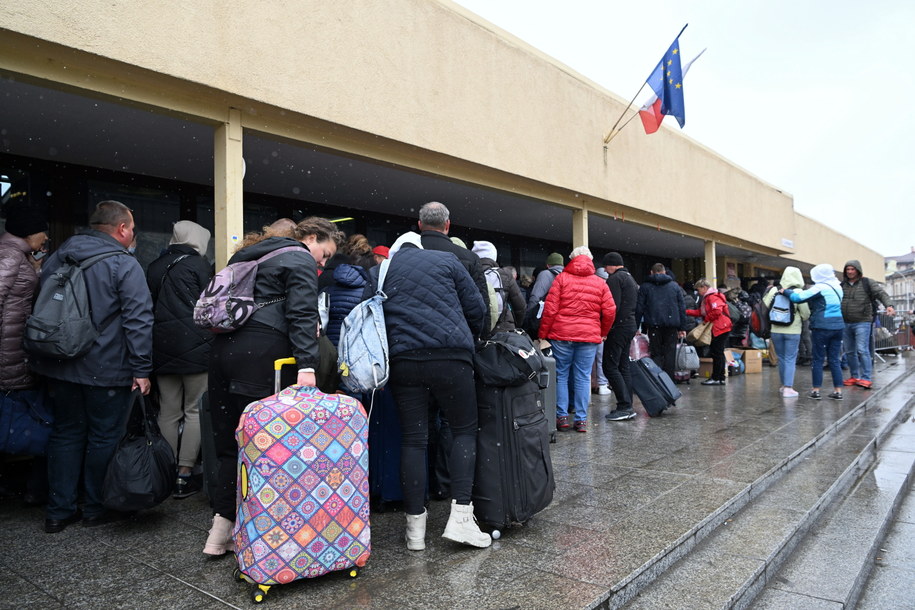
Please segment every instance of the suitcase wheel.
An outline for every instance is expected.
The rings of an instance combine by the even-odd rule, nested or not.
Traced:
[[[262,603],[265,599],[270,588],[270,585],[265,585],[259,584],[253,589],[251,594],[251,598],[254,603]]]
[[[497,540],[501,538],[501,533],[499,529],[494,529],[491,533],[491,537],[493,540]]]
[[[348,572],[348,576],[351,578],[355,578],[359,576],[359,571],[358,567],[353,566]]]

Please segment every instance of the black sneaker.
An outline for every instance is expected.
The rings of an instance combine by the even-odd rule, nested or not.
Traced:
[[[707,380],[701,382],[701,385],[725,385],[725,382],[722,380],[707,379]]]
[[[820,392],[816,390],[811,390],[813,391],[809,392],[808,397],[812,399],[819,400],[822,398]]]
[[[634,411],[626,409],[624,410],[619,410],[617,409],[604,416],[607,421],[623,421],[632,419],[636,417],[636,415]]]
[[[202,487],[202,484],[198,478],[191,476],[178,476],[176,482],[173,497],[177,499],[181,499],[189,497],[201,491]]]
[[[835,392],[835,391],[827,395],[831,399],[838,400],[842,400],[844,395],[840,392]]]

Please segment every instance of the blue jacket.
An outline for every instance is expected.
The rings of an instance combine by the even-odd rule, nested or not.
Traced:
[[[405,247],[392,256],[382,290],[388,297],[383,306],[391,359],[400,356],[410,357],[435,356],[437,352],[446,353],[449,358],[458,353],[471,360],[474,350],[474,337],[481,333],[489,313],[477,286],[466,269],[453,253]],[[373,268],[372,278],[377,278],[377,268]]]
[[[640,286],[637,297],[635,311],[635,324],[639,328],[643,323],[648,326],[658,326],[685,330],[687,323],[685,302],[683,296],[683,292],[673,278],[665,274],[651,274],[644,283]]]
[[[82,260],[94,255],[117,250],[124,253],[103,259],[87,269],[84,274],[91,306],[92,321],[101,332],[95,343],[84,356],[68,360],[58,360],[47,358],[34,358],[31,363],[34,369],[47,377],[84,385],[100,387],[131,386],[134,378],[148,378],[152,371],[152,338],[153,320],[152,301],[144,273],[138,261],[127,253],[125,248],[110,235],[96,230],[91,230],[67,239],[56,252],[49,257],[42,270],[41,279],[44,283],[61,265],[67,256]]]
[[[343,320],[362,299],[364,290],[370,280],[368,272],[363,267],[349,264],[340,264],[333,271],[333,277],[334,283],[323,290],[329,294],[329,318],[327,327],[325,331],[327,336],[336,347],[338,344]]]
[[[814,267],[811,271],[811,279],[815,282],[813,286],[805,290],[799,290],[785,289],[784,293],[795,303],[809,302],[810,310],[810,329],[835,330],[843,329],[845,325],[841,309],[843,290],[835,276],[832,266],[827,264],[822,264]]]

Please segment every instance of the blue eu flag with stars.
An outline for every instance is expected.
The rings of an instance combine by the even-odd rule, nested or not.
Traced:
[[[647,84],[651,87],[661,102],[661,114],[675,116],[681,128],[685,125],[685,108],[682,81],[682,74],[678,36],[671,45],[655,69],[647,80]]]

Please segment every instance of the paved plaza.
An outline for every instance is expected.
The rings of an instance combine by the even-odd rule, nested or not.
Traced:
[[[588,434],[561,433],[552,449],[557,485],[553,504],[525,525],[508,531],[487,550],[460,547],[439,538],[447,517],[447,503],[435,502],[431,505],[426,551],[409,553],[403,544],[403,513],[391,512],[372,514],[372,556],[357,579],[341,573],[271,589],[265,608],[584,608],[604,605],[611,593],[635,578],[666,553],[785,460],[868,398],[867,390],[849,388],[843,401],[779,398],[776,369],[764,365],[762,373],[732,377],[726,387],[680,385],[685,397],[661,418],[648,419],[638,405],[639,417],[627,422],[605,422],[604,415],[612,409],[613,397],[593,396]],[[210,560],[201,553],[211,516],[204,495],[200,494],[184,500],[172,500],[127,521],[90,529],[75,525],[54,536],[43,532],[43,511],[13,498],[0,502],[0,606],[11,608],[181,608],[251,607],[248,585],[233,580],[233,556]],[[904,382],[910,369],[908,359],[901,356],[878,366],[876,386]],[[798,389],[809,384],[809,367],[798,371]]]

